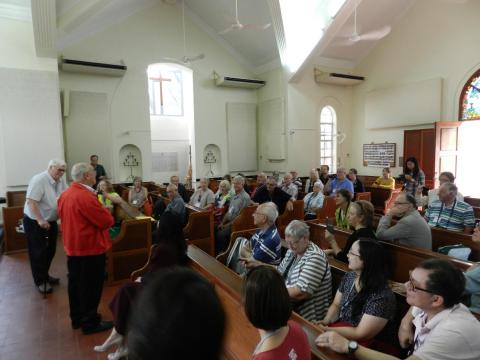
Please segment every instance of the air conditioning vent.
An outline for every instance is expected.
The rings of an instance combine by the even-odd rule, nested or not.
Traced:
[[[315,82],[321,84],[328,84],[346,86],[351,86],[356,85],[364,81],[366,77],[349,74],[345,74],[336,72],[325,72],[315,68],[314,72]]]
[[[126,65],[122,63],[118,64],[113,64],[103,63],[88,61],[69,59],[61,58],[59,63],[59,67],[62,71],[69,72],[83,73],[100,75],[120,77],[124,75],[127,69]]]
[[[233,77],[223,76],[218,76],[215,81],[215,85],[220,86],[227,87],[242,88],[257,89],[265,85],[266,83],[265,81],[254,79],[246,79]]]

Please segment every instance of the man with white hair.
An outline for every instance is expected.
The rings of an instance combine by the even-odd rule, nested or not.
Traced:
[[[327,183],[324,188],[324,194],[332,197],[336,196],[336,192],[340,189],[345,189],[349,191],[353,197],[354,191],[353,183],[346,177],[347,173],[346,169],[342,167],[338,167],[336,178],[330,179]]]
[[[291,196],[291,200],[294,201],[297,199],[298,191],[298,187],[294,184],[293,183],[293,177],[291,173],[287,173],[286,175],[285,173],[283,184],[281,188],[282,190]]]
[[[63,176],[67,166],[63,160],[54,159],[49,162],[47,170],[34,176],[30,181],[27,190],[23,222],[27,243],[32,273],[35,285],[41,293],[51,293],[53,289],[50,285],[55,285],[59,283],[59,279],[49,275],[49,270],[51,263],[56,251],[56,244],[58,232],[57,219],[58,219],[57,208],[57,199],[67,186]]]
[[[471,235],[475,224],[475,219],[473,209],[471,206],[463,201],[457,199],[457,195],[458,191],[456,185],[450,182],[446,182],[440,186],[438,193],[439,200],[433,202],[427,209],[425,214],[425,218],[430,227],[437,227],[453,231],[462,231]]]
[[[96,172],[90,164],[84,163],[77,163],[72,167],[71,174],[74,181],[68,189],[62,193],[58,201],[58,211],[62,224],[62,233],[64,248],[67,256],[68,278],[68,290],[71,322],[72,328],[76,329],[81,327],[84,334],[89,334],[111,329],[114,323],[101,320],[101,316],[96,312],[101,298],[105,276],[106,252],[112,247],[112,242],[109,236],[109,228],[114,224],[114,220],[110,212],[100,204],[92,187],[96,181]],[[103,194],[115,204],[121,203],[122,199],[118,196],[113,196],[109,194]]]
[[[234,193],[231,198],[227,213],[224,216],[221,223],[216,230],[216,237],[215,241],[216,253],[223,251],[228,245],[231,232],[231,226],[236,217],[240,214],[241,210],[249,205],[251,202],[249,195],[244,189],[245,179],[241,176],[235,176],[232,181],[234,190]]]
[[[278,211],[276,206],[272,201],[259,205],[253,215],[255,226],[259,228],[252,237],[247,245],[243,247],[241,255],[249,261],[255,260],[262,263],[277,265],[281,262],[281,239],[276,227],[275,222],[278,216]]]
[[[172,183],[167,186],[167,195],[170,201],[165,210],[179,216],[182,220],[183,222],[185,219],[185,215],[186,211],[185,208],[185,204],[182,198],[178,192],[178,190],[177,185],[176,185]]]

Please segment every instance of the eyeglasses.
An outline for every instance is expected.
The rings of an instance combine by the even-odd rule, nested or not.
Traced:
[[[65,169],[59,168],[55,169],[60,172],[64,172],[67,170]]]
[[[421,288],[415,285],[413,282],[412,275],[411,277],[412,271],[409,271],[409,281],[407,282],[407,286],[412,290],[410,291],[417,292],[417,290],[426,292],[431,294],[435,294],[435,293],[427,289]]]
[[[352,250],[349,250],[348,254],[355,256],[360,257],[360,254],[355,254],[357,253],[352,252]]]
[[[396,201],[395,200],[394,205],[407,205],[410,203],[408,202],[398,202]]]

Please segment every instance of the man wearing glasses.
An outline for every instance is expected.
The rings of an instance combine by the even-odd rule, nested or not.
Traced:
[[[415,198],[410,194],[403,192],[397,198],[392,208],[388,211],[386,215],[381,218],[378,225],[376,235],[379,240],[390,241],[396,240],[403,245],[432,250],[431,229],[418,211]],[[393,226],[391,225],[393,217],[400,218]]]
[[[407,303],[412,306],[403,319],[398,333],[400,344],[403,348],[410,348],[409,360],[429,360],[452,359],[472,360],[480,359],[480,342],[477,337],[480,332],[480,323],[460,301],[465,288],[465,280],[461,271],[445,260],[429,259],[418,265],[410,274],[410,280],[406,283]],[[318,346],[330,348],[336,352],[354,354],[356,359],[380,360],[385,359],[397,359],[392,356],[360,346],[354,341],[350,341],[335,332],[328,331],[319,336],[316,341]]]
[[[63,177],[66,167],[66,163],[62,160],[53,159],[49,162],[47,170],[34,176],[29,183],[26,195],[26,200],[24,208],[24,213],[23,224],[26,237],[32,273],[35,285],[41,293],[51,293],[52,289],[51,285],[58,285],[59,279],[49,275],[49,270],[51,263],[56,251],[56,244],[58,232],[57,219],[58,219],[57,208],[57,199],[67,186]]]

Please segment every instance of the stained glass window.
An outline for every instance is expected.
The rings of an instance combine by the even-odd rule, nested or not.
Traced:
[[[480,69],[470,78],[463,89],[461,97],[460,120],[480,120]]]

